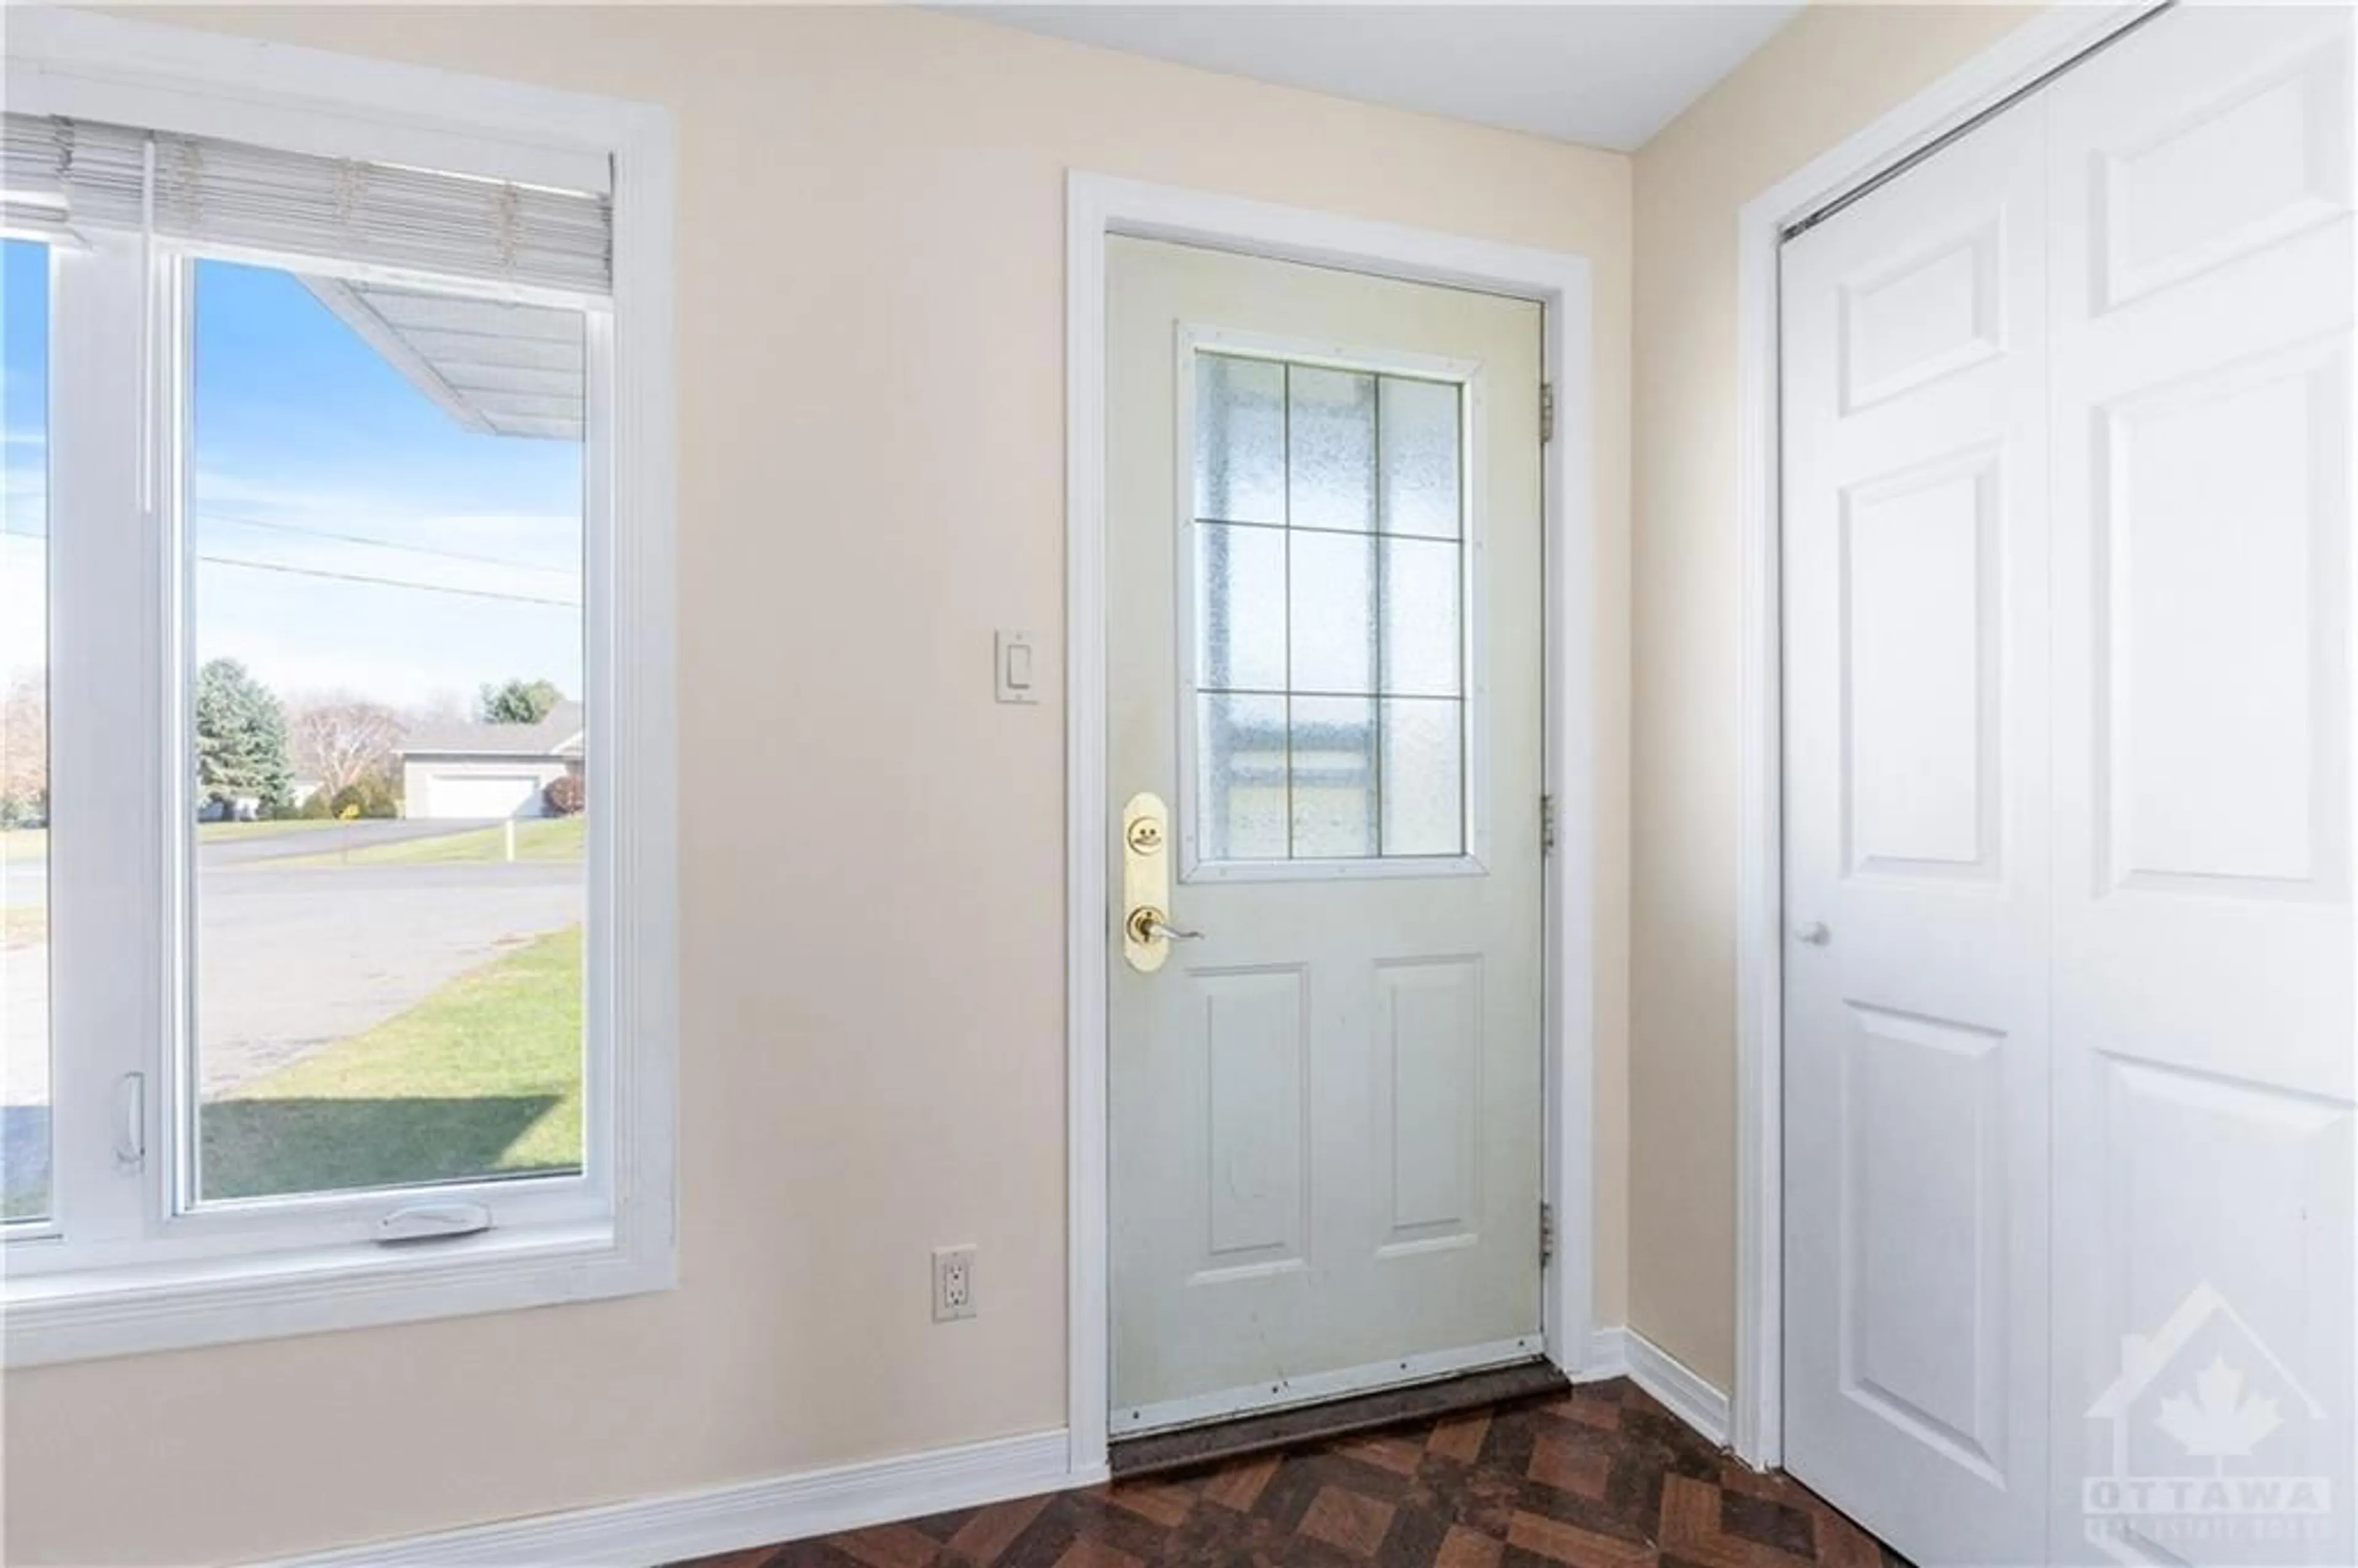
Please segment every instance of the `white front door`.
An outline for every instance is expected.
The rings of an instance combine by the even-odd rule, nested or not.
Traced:
[[[1156,243],[1109,242],[1109,654],[1113,956],[1109,979],[1113,1432],[1131,1433],[1539,1354],[1541,1346],[1542,624],[1540,307],[1526,302]],[[1125,874],[1162,877],[1163,928],[1127,943]]]
[[[2352,1562],[2354,1049],[2358,1043],[2351,769],[2353,438],[2353,32],[2350,10],[2180,6],[1785,247],[1783,289],[1787,664],[1786,1454],[1790,1468],[1919,1563]]]

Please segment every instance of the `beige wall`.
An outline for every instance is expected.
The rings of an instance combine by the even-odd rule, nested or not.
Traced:
[[[1598,532],[1601,1322],[1624,1311],[1630,167],[1627,159],[1119,57],[920,11],[546,9],[172,12],[169,20],[662,103],[677,116],[683,776],[682,1285],[662,1296],[12,1373],[6,1378],[6,1557],[16,1563],[221,1559],[265,1554],[654,1494],[1062,1424],[1065,1395],[1062,709],[994,706],[988,669],[993,626],[1056,629],[1062,609],[1062,182],[1072,165],[1590,255],[1597,267]],[[927,1321],[926,1249],[951,1240],[979,1244],[980,1317],[946,1327]]]
[[[1806,11],[1638,154],[1635,416],[1634,672],[1629,1129],[1630,1324],[1724,1390],[1734,1372],[1735,1067],[1734,900],[1736,887],[1737,542],[1733,526],[1736,422],[1736,221],[1744,203],[2016,27],[2029,11],[1995,6],[1830,6]]]

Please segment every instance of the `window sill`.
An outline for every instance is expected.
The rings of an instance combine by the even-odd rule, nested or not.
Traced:
[[[8,1277],[0,1292],[0,1359],[16,1368],[511,1310],[665,1290],[676,1282],[676,1258],[666,1238],[625,1238],[603,1221],[393,1247],[363,1243],[195,1263]]]

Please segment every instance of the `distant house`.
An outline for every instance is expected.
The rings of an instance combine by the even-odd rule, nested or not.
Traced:
[[[583,767],[583,711],[579,702],[561,701],[540,722],[532,725],[465,723],[422,727],[409,735],[400,749],[406,817],[438,819],[489,819],[547,816],[543,792],[553,780],[569,773],[578,777]]]

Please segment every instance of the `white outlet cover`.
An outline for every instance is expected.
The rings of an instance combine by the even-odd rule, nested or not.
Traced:
[[[975,1280],[975,1247],[967,1245],[936,1249],[932,1253],[932,1303],[934,1322],[946,1322],[974,1318],[977,1314]]]

